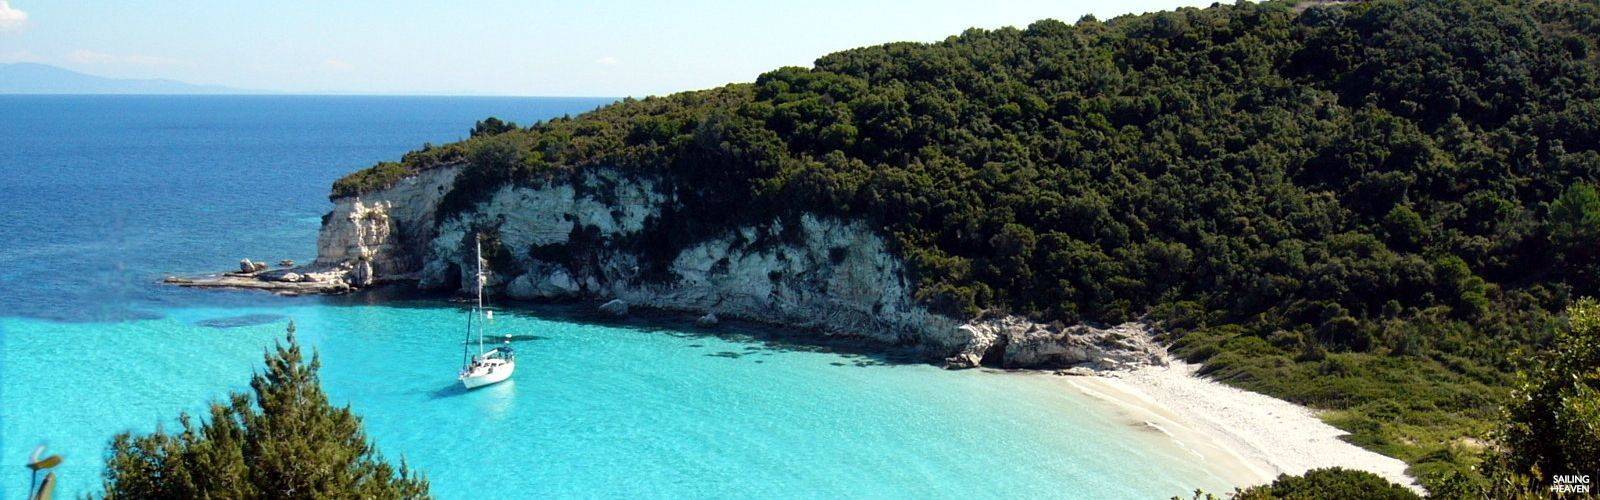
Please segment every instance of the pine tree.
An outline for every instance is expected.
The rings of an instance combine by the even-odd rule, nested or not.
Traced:
[[[187,413],[179,416],[181,431],[173,435],[159,428],[149,435],[120,434],[113,440],[104,479],[105,498],[429,498],[428,481],[401,462],[397,469],[384,461],[362,431],[360,418],[348,408],[331,406],[319,383],[320,359],[314,354],[307,364],[290,323],[286,344],[280,343],[265,356],[266,372],[253,375],[250,385],[254,394],[232,393],[227,404],[213,403],[207,421],[198,425]]]

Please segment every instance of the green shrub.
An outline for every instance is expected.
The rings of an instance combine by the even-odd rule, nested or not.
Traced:
[[[1311,500],[1359,499],[1381,500],[1390,499],[1394,500],[1419,499],[1418,495],[1402,486],[1368,472],[1335,467],[1308,471],[1302,476],[1281,475],[1273,483],[1244,490],[1235,495],[1236,500],[1300,499]]]
[[[321,364],[315,355],[306,363],[291,322],[286,341],[265,357],[266,370],[251,377],[252,395],[232,393],[227,404],[213,403],[208,420],[197,423],[187,414],[180,414],[181,431],[173,435],[161,430],[146,435],[120,434],[114,439],[107,460],[104,483],[105,498],[428,498],[428,481],[402,463],[398,468],[384,462],[361,430],[360,418],[349,409],[331,406],[321,388],[317,372]]]
[[[382,162],[375,166],[346,176],[336,181],[333,186],[329,199],[335,199],[355,196],[390,187],[402,179],[417,173],[403,164],[392,162]]]

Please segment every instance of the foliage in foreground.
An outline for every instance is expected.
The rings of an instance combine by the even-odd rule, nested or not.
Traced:
[[[863,219],[882,229],[910,269],[918,301],[948,314],[1014,313],[1043,320],[1117,322],[1150,314],[1167,324],[1179,353],[1227,382],[1323,409],[1359,444],[1404,459],[1426,484],[1472,471],[1522,363],[1551,344],[1559,310],[1574,296],[1600,294],[1600,125],[1600,3],[1568,0],[1383,0],[1297,9],[1292,2],[1266,1],[1067,23],[1045,19],[1023,29],[971,30],[935,44],[897,43],[827,54],[811,68],[781,68],[752,83],[619,103],[587,114],[519,128],[486,125],[465,142],[426,148],[339,180],[335,195],[361,193],[438,164],[466,165],[439,209],[440,218],[462,212],[504,184],[537,185],[597,164],[656,179],[674,205],[649,222],[636,244],[644,271],[666,270],[676,250],[739,225],[762,225],[806,212]]]
[[[1416,494],[1402,485],[1393,483],[1375,474],[1364,471],[1334,467],[1311,470],[1300,476],[1282,474],[1271,483],[1244,489],[1235,489],[1233,493],[1223,497],[1197,489],[1191,498],[1195,500],[1272,500],[1276,499],[1321,500],[1369,499],[1374,500],[1408,500],[1421,498]],[[1179,496],[1172,500],[1182,500]]]
[[[1546,355],[1548,359],[1528,375],[1527,379],[1515,393],[1507,412],[1508,422],[1501,436],[1506,467],[1515,472],[1541,478],[1547,475],[1600,473],[1600,304],[1593,299],[1583,299],[1568,309],[1568,325],[1557,337],[1554,349]]]
[[[160,430],[146,436],[123,433],[115,438],[108,456],[104,484],[106,498],[429,498],[428,481],[402,463],[398,469],[383,461],[362,430],[360,418],[349,409],[332,407],[322,390],[317,373],[320,363],[315,354],[307,365],[290,323],[286,342],[265,356],[266,371],[251,377],[255,405],[247,394],[233,393],[228,404],[212,404],[209,420],[197,425],[186,413],[179,416],[182,430],[174,435]]]
[[[1302,476],[1281,475],[1271,484],[1254,487],[1237,492],[1233,498],[1237,500],[1305,499],[1343,499],[1398,500],[1419,499],[1418,495],[1402,486],[1369,472],[1335,467],[1308,471]]]
[[[1526,374],[1505,412],[1506,421],[1497,433],[1497,446],[1486,461],[1487,484],[1470,485],[1492,498],[1533,497],[1549,492],[1555,475],[1588,475],[1592,482],[1600,472],[1600,303],[1586,297],[1567,309],[1567,324],[1557,336],[1554,349],[1542,357],[1541,363]]]

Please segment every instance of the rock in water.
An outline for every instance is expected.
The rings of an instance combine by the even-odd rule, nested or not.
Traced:
[[[255,269],[255,265],[250,259],[246,258],[240,260],[239,266],[240,272],[247,273],[253,272]]]
[[[264,262],[252,262],[252,268],[251,272],[258,272],[267,270],[269,266]]]
[[[291,259],[284,259],[279,262],[279,266],[286,268],[291,268],[295,266],[296,262]]]
[[[720,320],[715,313],[708,313],[696,319],[696,323],[700,326],[705,327],[715,326],[719,324]]]
[[[628,314],[629,308],[629,304],[621,299],[614,299],[598,307],[601,311],[614,316],[624,316]]]

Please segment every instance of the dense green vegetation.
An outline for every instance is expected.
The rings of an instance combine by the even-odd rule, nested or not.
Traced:
[[[150,435],[121,434],[115,438],[108,456],[104,482],[106,498],[150,499],[157,498],[364,498],[377,499],[428,498],[428,481],[401,464],[397,469],[382,460],[361,429],[360,419],[347,408],[332,407],[321,388],[317,374],[320,364],[315,355],[307,365],[290,323],[287,342],[266,355],[266,371],[251,377],[254,401],[246,394],[234,393],[227,404],[212,404],[209,419],[197,424],[186,413],[180,416],[181,431],[173,435],[159,429]]]
[[[1307,499],[1351,499],[1358,498],[1372,500],[1404,500],[1420,498],[1415,493],[1369,472],[1334,468],[1312,470],[1301,476],[1282,475],[1270,484],[1258,486],[1237,492],[1231,497],[1235,500]]]
[[[747,84],[619,103],[587,114],[513,130],[490,126],[467,141],[418,151],[339,181],[336,197],[381,187],[410,172],[450,162],[467,164],[440,213],[449,217],[504,183],[536,184],[588,165],[607,164],[663,179],[677,204],[651,223],[639,250],[667,261],[673,250],[736,224],[760,224],[806,211],[867,219],[883,229],[912,270],[919,301],[950,314],[1015,313],[1046,320],[1117,322],[1146,315],[1165,324],[1178,352],[1225,381],[1321,408],[1358,443],[1407,460],[1427,485],[1471,470],[1522,362],[1551,345],[1559,311],[1572,297],[1600,292],[1600,197],[1592,186],[1600,173],[1600,5],[1564,0],[1388,0],[1297,9],[1289,2],[1243,3],[1069,24],[1046,20],[1023,29],[973,30],[934,44],[898,43],[827,54],[811,68],[781,68]]]

